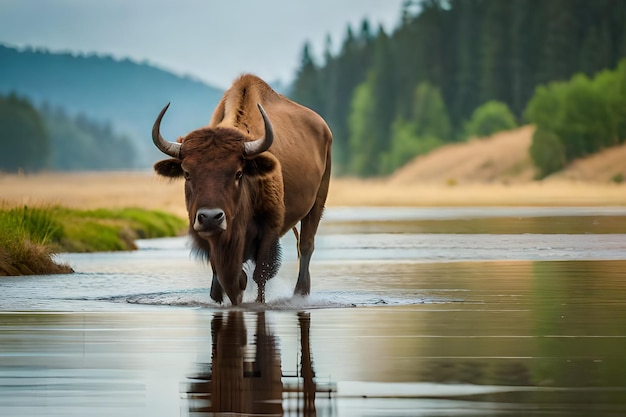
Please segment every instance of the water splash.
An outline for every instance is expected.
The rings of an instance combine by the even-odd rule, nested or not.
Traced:
[[[268,298],[266,303],[258,303],[246,297],[243,302],[238,308],[255,311],[273,310],[280,311],[293,311],[317,309],[366,307],[377,306],[406,306],[422,304],[442,303],[455,301],[421,297],[405,297],[394,295],[377,294],[364,292],[338,291],[319,291],[305,297],[299,296],[288,296],[280,295]],[[219,304],[209,298],[209,288],[200,288],[191,290],[137,294],[102,298],[97,299],[103,301],[153,306],[187,307],[217,309],[228,309],[233,307],[228,303]]]

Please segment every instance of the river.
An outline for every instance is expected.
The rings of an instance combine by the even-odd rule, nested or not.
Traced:
[[[291,296],[298,269],[293,235],[283,238],[283,264],[277,277],[267,285],[267,305],[254,304],[256,292],[251,280],[240,309],[217,305],[209,299],[210,268],[191,257],[186,237],[138,241],[139,251],[130,252],[58,255],[59,260],[70,264],[77,272],[66,275],[0,278],[0,416],[154,416],[273,415],[306,416],[622,416],[626,414],[626,208],[337,208],[327,210],[318,237],[311,267],[312,294],[305,298]]]

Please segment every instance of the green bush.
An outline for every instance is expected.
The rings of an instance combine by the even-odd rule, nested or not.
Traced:
[[[537,169],[535,179],[541,179],[549,175],[562,169],[565,165],[566,161],[565,152],[565,148],[559,137],[555,134],[549,131],[537,128],[534,133],[531,146],[529,151],[532,159]]]
[[[391,138],[388,150],[381,157],[381,174],[388,174],[405,164],[417,156],[425,154],[451,140],[452,130],[447,110],[439,89],[427,83],[420,83],[414,93],[412,107],[408,121],[401,117],[395,120],[391,127]]]
[[[617,68],[613,71],[606,70],[596,75],[593,81],[594,87],[601,98],[603,98],[603,102],[606,107],[608,114],[608,123],[611,127],[611,132],[613,136],[609,142],[609,146],[616,142],[621,143],[626,140],[626,58],[620,62]]]
[[[498,132],[514,129],[517,125],[513,114],[505,103],[494,101],[489,101],[479,107],[474,111],[470,120],[465,127],[465,137],[486,137]]]
[[[597,87],[586,75],[578,74],[568,82],[568,87],[563,98],[563,117],[560,124],[554,132],[560,137],[565,147],[565,151],[568,161],[593,153],[603,148],[616,144],[614,126],[606,99]]]
[[[392,135],[391,139],[390,150],[382,156],[382,161],[383,173],[388,174],[405,164],[417,156],[425,154],[445,143],[440,139],[433,136],[418,136],[414,134],[415,129],[412,123],[406,122],[401,119],[397,119],[392,126]]]
[[[443,141],[450,141],[452,137],[452,128],[447,109],[439,88],[435,87],[428,83],[422,82],[417,87],[415,91],[412,105],[411,122],[414,127],[414,132],[417,137],[433,137]]]
[[[525,118],[539,128],[547,131],[556,132],[563,123],[564,115],[564,108],[563,104],[567,93],[567,84],[564,82],[553,82],[547,85],[537,87],[533,96],[526,107],[525,114]]]
[[[526,109],[525,118],[536,126],[540,140],[533,140],[534,151],[531,150],[531,156],[541,175],[545,176],[575,159],[598,151],[604,148],[617,145],[626,139],[626,60],[623,60],[615,71],[604,71],[598,74],[592,79],[583,74],[576,74],[568,82],[553,82],[537,88]],[[547,161],[546,156],[552,154],[557,160]]]

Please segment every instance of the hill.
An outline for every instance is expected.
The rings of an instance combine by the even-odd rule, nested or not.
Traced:
[[[603,150],[587,157],[578,159],[569,164],[565,169],[550,176],[546,180],[567,180],[593,182],[623,182],[626,177],[626,142],[624,144],[609,148]]]
[[[112,124],[115,130],[128,136],[143,157],[138,166],[148,166],[159,152],[154,150],[150,138],[151,127],[157,114],[166,103],[173,102],[163,127],[164,135],[174,138],[207,123],[213,110],[221,97],[223,91],[187,77],[181,77],[145,63],[138,63],[128,60],[117,60],[107,56],[87,55],[75,55],[68,53],[55,53],[38,49],[19,49],[0,44],[0,61],[3,65],[0,80],[0,94],[14,93],[29,99],[38,106],[60,107],[70,114],[84,114],[90,118]]]
[[[440,147],[425,155],[418,157],[397,171],[390,177],[389,181],[394,183],[407,184],[418,182],[436,183],[453,185],[458,183],[497,182],[521,182],[533,180],[534,169],[528,151],[532,139],[533,127],[526,126],[514,130],[496,134],[488,138],[478,139],[473,139],[467,142],[451,144]]]
[[[416,158],[394,173],[387,181],[392,184],[411,184],[422,183],[456,185],[454,184],[493,183],[508,184],[530,182],[534,176],[534,168],[528,152],[534,130],[533,126],[525,126],[514,130],[500,133],[487,138],[475,139],[465,142],[443,146],[425,155]],[[574,161],[563,170],[546,178],[543,182],[570,180],[592,182],[610,182],[621,174],[622,179],[626,177],[626,143]]]

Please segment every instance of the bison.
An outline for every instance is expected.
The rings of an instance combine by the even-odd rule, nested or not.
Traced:
[[[222,304],[224,290],[233,305],[240,304],[248,281],[242,265],[249,260],[256,262],[253,277],[258,286],[257,302],[265,302],[265,283],[275,276],[280,265],[279,238],[292,229],[296,235],[299,269],[294,295],[308,295],[311,287],[309,268],[315,237],[324,208],[330,183],[332,134],[324,120],[315,112],[277,93],[259,77],[248,74],[239,77],[225,93],[213,114],[208,126],[197,129],[173,142],[164,139],[160,133],[160,124],[169,104],[160,112],[153,126],[152,137],[157,148],[172,158],[158,162],[153,166],[158,175],[171,178],[185,177],[185,197],[189,220],[189,230],[195,251],[209,261],[213,272],[210,297]],[[300,221],[300,234],[295,228]]]

